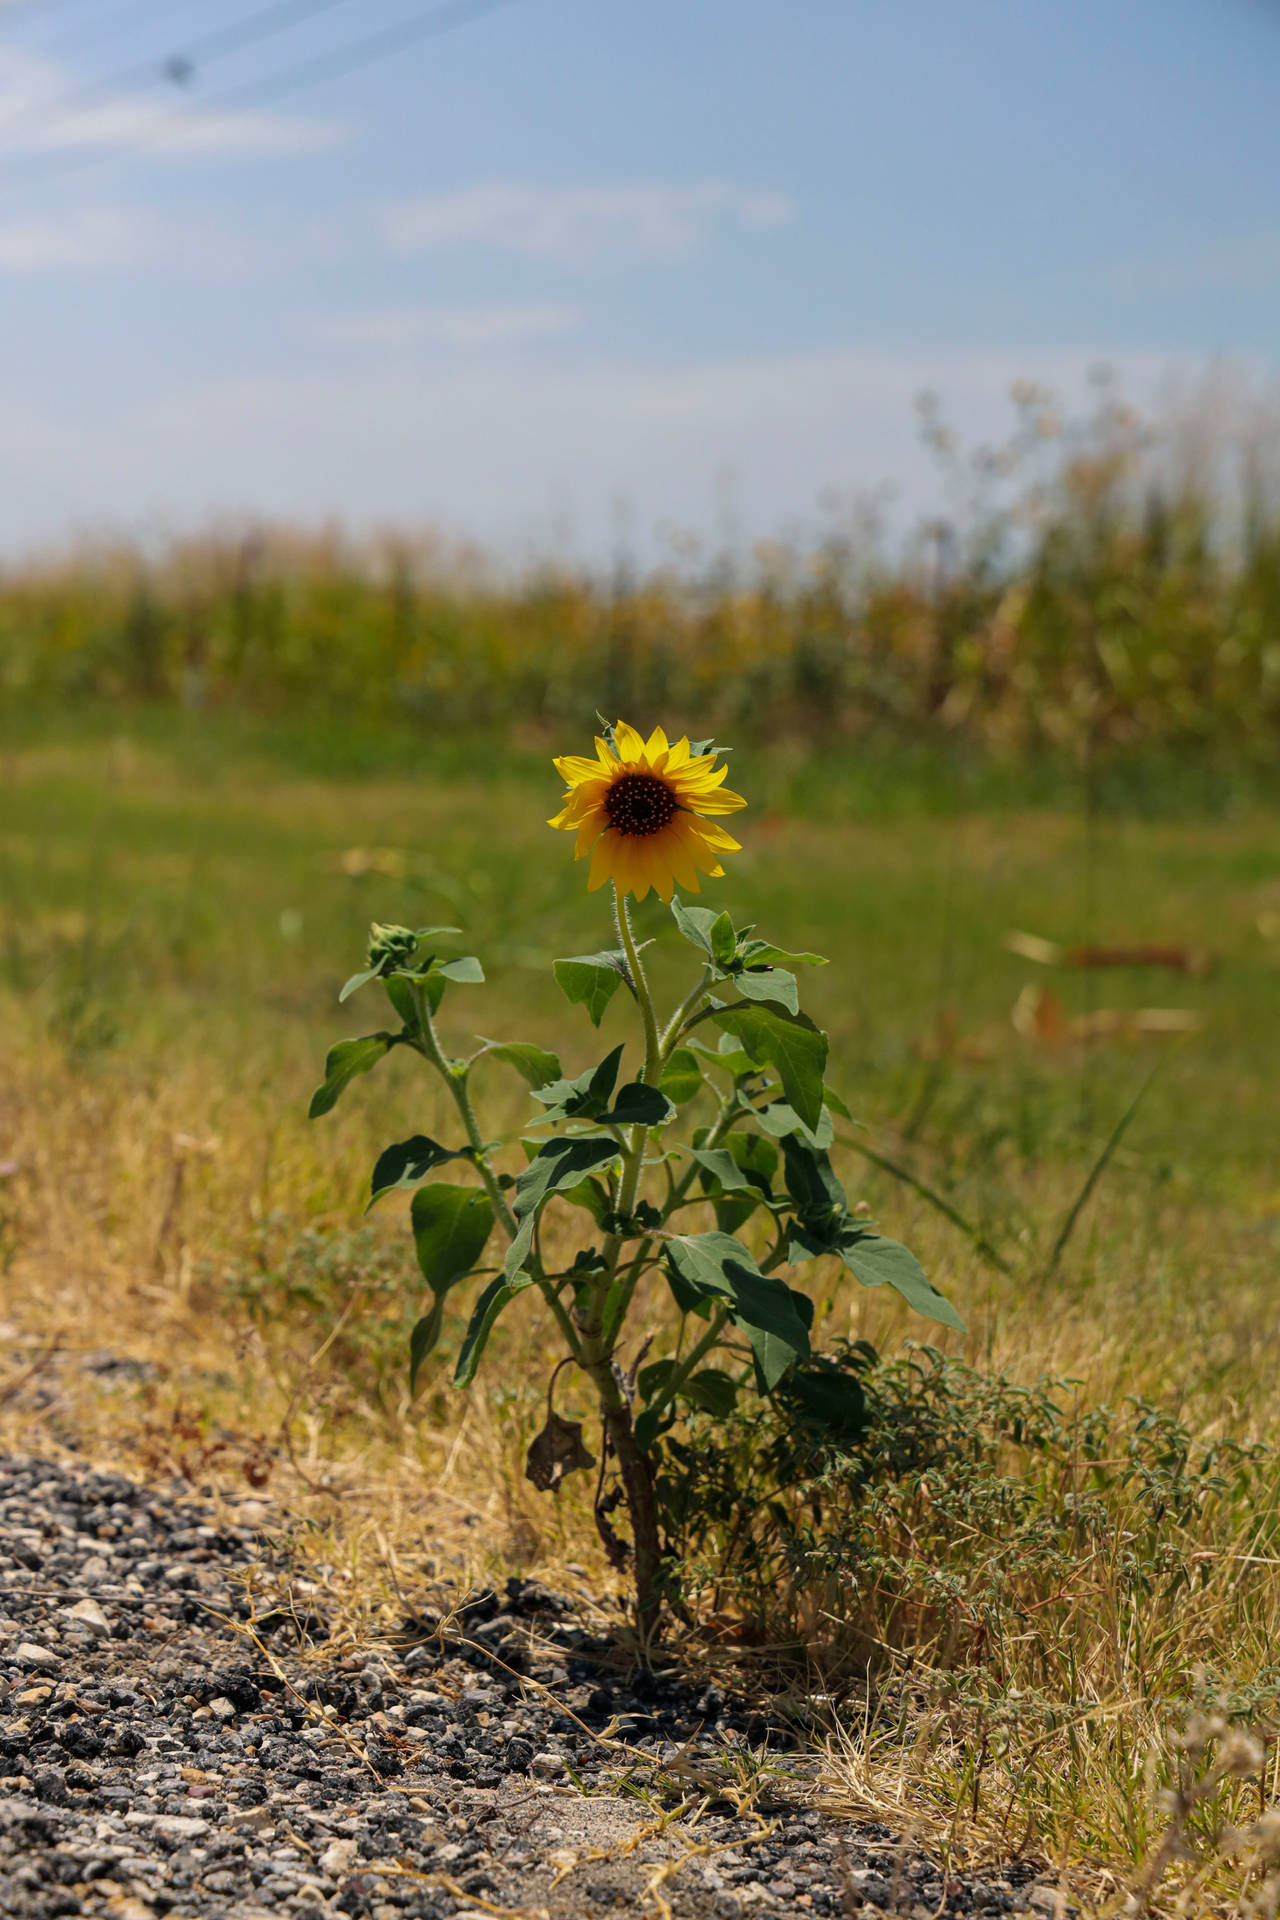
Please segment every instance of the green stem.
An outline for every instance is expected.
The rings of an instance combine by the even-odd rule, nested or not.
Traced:
[[[647,1406],[646,1413],[658,1412],[665,1408],[677,1395],[704,1355],[717,1344],[729,1316],[729,1308],[722,1306],[716,1309],[706,1332],[695,1344],[685,1359],[672,1373],[664,1389]]]
[[[603,1331],[610,1350],[616,1341],[653,1244],[652,1236],[642,1241],[626,1275],[620,1284],[618,1294],[605,1322]],[[707,1137],[706,1146],[713,1147],[719,1144],[742,1109],[736,1095],[724,1104]],[[698,1162],[692,1161],[678,1182],[673,1184],[664,1213],[664,1221],[683,1202],[696,1174]]]
[[[664,1063],[681,1035],[685,1021],[693,1012],[711,984],[713,977],[713,969],[706,967],[694,988],[676,1010],[662,1036],[660,1043],[660,1059]]]
[[[645,1043],[645,1065],[640,1077],[646,1084],[655,1085],[660,1076],[661,1052],[655,1009],[632,931],[627,895],[619,892],[615,884],[613,891],[614,915],[620,941],[625,954],[643,1019]]]
[[[485,1152],[483,1139],[468,1090],[466,1069],[459,1070],[446,1057],[441,1047],[424,991],[415,986],[414,997],[421,1036],[421,1050],[443,1078],[457,1106],[472,1152],[472,1158],[483,1183],[495,1215],[511,1241],[516,1237],[518,1225]],[[572,1321],[554,1285],[541,1271],[541,1261],[535,1253],[531,1261],[533,1276],[563,1335],[574,1359],[581,1365],[583,1350]]]
[[[423,989],[415,986],[413,990],[422,1041],[422,1051],[442,1076],[457,1106],[472,1152],[472,1156],[492,1204],[495,1216],[501,1223],[509,1239],[514,1239],[518,1229],[514,1217],[485,1154],[483,1140],[469,1094],[465,1069],[460,1073],[446,1057],[440,1045]]]

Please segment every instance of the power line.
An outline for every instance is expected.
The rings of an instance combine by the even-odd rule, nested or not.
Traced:
[[[416,45],[445,35],[510,5],[515,0],[448,0],[443,4],[352,41],[346,45],[213,96],[202,102],[202,111],[265,104],[310,85],[346,75]],[[10,193],[31,178],[90,167],[124,155],[135,156],[164,145],[172,132],[180,129],[187,114],[179,109],[166,118],[166,125],[107,154],[57,153],[36,156],[22,179],[0,185],[0,194]],[[308,0],[312,6],[337,4],[339,0]],[[282,12],[280,5],[267,11]]]
[[[190,85],[206,65],[286,31],[348,0],[273,0],[273,3],[220,30],[170,52],[166,57],[137,61],[107,77],[86,83],[25,112],[0,120],[0,131],[10,139],[30,126],[53,122],[124,90],[161,83],[183,86]]]
[[[119,37],[120,29],[128,30],[130,26],[155,14],[156,10],[155,0],[132,0],[132,3],[119,7],[102,18],[96,18],[87,23],[92,33],[95,46],[105,28],[112,39]],[[52,45],[42,39],[42,49],[58,54],[71,45],[69,37],[65,35],[53,41]],[[171,13],[174,8],[170,7],[162,10]]]
[[[321,55],[219,96],[214,105],[262,104],[330,78],[338,78],[425,41],[439,37],[512,4],[515,0],[452,0],[442,5]]]

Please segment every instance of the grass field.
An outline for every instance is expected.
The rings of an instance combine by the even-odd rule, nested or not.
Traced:
[[[1023,1597],[986,1637],[952,1633],[936,1602],[894,1616],[900,1712],[832,1745],[825,1790],[853,1804],[890,1808],[957,1854],[1024,1840],[1100,1902],[1128,1881],[1164,1829],[1153,1795],[1189,1706],[1227,1688],[1234,1713],[1268,1733],[1277,1720],[1275,1470],[1264,1460],[1186,1494],[1216,1442],[1280,1443],[1276,1278],[1280,1249],[1280,848],[1276,815],[1253,792],[1176,770],[1088,812],[1071,773],[1007,779],[940,760],[777,747],[735,760],[745,850],[713,895],[770,936],[832,956],[807,998],[832,1040],[832,1082],[867,1129],[852,1136],[920,1185],[844,1150],[845,1180],[962,1310],[968,1334],[941,1333],[851,1281],[817,1292],[822,1336],[865,1338],[886,1355],[925,1338],[987,1374],[1070,1376],[1066,1409],[1109,1407],[1122,1451],[1143,1427],[1138,1395],[1173,1424],[1160,1431],[1175,1494],[1059,1456],[1000,1456],[1034,1490],[1043,1526],[1076,1539],[1076,1571],[1039,1587],[1013,1536],[965,1539],[951,1605],[968,1621],[1001,1580]],[[542,743],[514,749],[463,738],[409,755],[402,741],[337,756],[305,733],[192,716],[101,711],[62,720],[10,717],[0,738],[0,1249],[9,1353],[4,1434],[31,1446],[73,1438],[135,1466],[207,1480],[245,1474],[287,1500],[353,1612],[391,1608],[430,1571],[486,1580],[518,1566],[601,1588],[586,1498],[539,1496],[522,1478],[523,1450],[540,1420],[551,1345],[533,1310],[508,1315],[471,1398],[451,1395],[443,1366],[411,1408],[403,1349],[419,1301],[402,1218],[361,1218],[371,1158],[387,1140],[444,1126],[434,1087],[397,1059],[317,1124],[304,1116],[327,1044],[362,1027],[360,1007],[334,1004],[373,920],[459,923],[490,982],[450,993],[445,1028],[556,1046],[575,1073],[626,1034],[617,1001],[598,1036],[556,993],[546,962],[607,943],[606,909],[544,823],[560,792]],[[1192,946],[1214,956],[1211,971],[1040,968],[1003,945],[1012,928],[1068,944]],[[1243,1892],[1215,1823],[1277,1797],[1275,1744],[1262,1783],[1218,1786],[1188,1823],[1206,1836],[1205,1912]],[[1185,1039],[1119,1030],[1085,1045],[1072,1020],[1155,1008],[1198,1016]],[[1055,1243],[1109,1137],[1158,1060],[1163,1063],[1054,1262]],[[665,910],[649,900],[638,915],[665,992],[680,959]],[[104,1349],[151,1363],[149,1378],[109,1390],[74,1359]],[[1084,1549],[1071,1505],[1088,1480],[1108,1511],[1108,1546]],[[493,1081],[500,1120],[515,1126],[526,1110],[514,1087]],[[1027,987],[1051,991],[1037,1022],[1012,1014]],[[944,1199],[975,1231],[946,1218],[919,1186]]]

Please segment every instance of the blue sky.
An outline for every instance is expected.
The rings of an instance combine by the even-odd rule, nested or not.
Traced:
[[[813,524],[824,488],[846,502],[888,480],[906,509],[925,504],[930,481],[913,435],[912,396],[935,386],[970,436],[998,432],[1011,380],[1035,375],[1078,399],[1087,367],[1105,359],[1139,398],[1226,355],[1265,375],[1280,351],[1280,0],[511,0],[387,58],[307,86],[288,84],[301,65],[431,9],[411,0],[0,0],[0,546],[9,550],[87,528],[184,528],[227,512],[436,524],[510,552],[602,549],[623,502],[638,542],[665,524],[746,535]],[[205,61],[200,45],[254,20],[264,29],[252,47]],[[154,82],[167,56],[191,53],[191,84]]]

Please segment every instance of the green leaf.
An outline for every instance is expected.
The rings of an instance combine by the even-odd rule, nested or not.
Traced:
[[[791,1134],[798,1134],[811,1146],[818,1150],[826,1150],[834,1141],[834,1129],[830,1114],[824,1104],[816,1130],[806,1126],[791,1104],[785,1101],[775,1101],[765,1106],[753,1109],[754,1116],[765,1131],[777,1139],[783,1139]]]
[[[624,1044],[619,1044],[598,1065],[573,1079],[561,1078],[532,1090],[535,1098],[549,1109],[545,1117],[548,1122],[568,1117],[599,1118],[607,1107],[617,1080]]]
[[[708,1059],[711,1063],[736,1078],[746,1075],[758,1075],[763,1071],[729,1034],[722,1034],[718,1048],[714,1049],[697,1040],[690,1041],[691,1048]]]
[[[636,1445],[640,1453],[647,1453],[664,1428],[674,1423],[674,1413],[670,1407],[646,1407],[636,1418],[633,1431]]]
[[[447,980],[460,983],[481,984],[486,980],[482,965],[477,956],[463,956],[458,958],[433,964],[429,973],[441,976]]]
[[[355,992],[364,985],[378,977],[378,968],[362,970],[350,976],[343,986],[338,997],[339,1003],[343,1003]]]
[[[619,1156],[617,1142],[606,1136],[588,1135],[557,1138],[545,1143],[517,1179],[514,1210],[521,1227],[507,1254],[505,1266],[508,1277],[514,1277],[528,1257],[537,1218],[550,1196],[556,1192],[567,1192],[579,1186],[587,1176]]]
[[[597,1178],[591,1177],[572,1187],[561,1189],[563,1200],[574,1206],[587,1211],[600,1229],[604,1230],[605,1218],[611,1207],[609,1195]]]
[[[754,1133],[735,1131],[726,1136],[724,1144],[742,1170],[760,1191],[768,1196],[779,1162],[779,1151],[772,1141]]]
[[[915,1257],[903,1246],[847,1218],[826,1228],[819,1222],[796,1221],[789,1230],[788,1255],[792,1260],[820,1257],[829,1254],[838,1256],[862,1286],[873,1287],[889,1284],[915,1309],[928,1319],[963,1332],[966,1326],[951,1303],[931,1284]]]
[[[726,1147],[713,1148],[691,1148],[692,1155],[707,1176],[703,1183],[705,1189],[710,1181],[714,1181],[722,1191],[731,1192],[743,1190],[752,1184],[745,1175],[733,1153]]]
[[[614,1139],[603,1135],[591,1134],[561,1137],[546,1141],[516,1180],[515,1214],[520,1218],[537,1209],[550,1194],[576,1186],[586,1177],[619,1156],[619,1147]]]
[[[689,1048],[681,1047],[673,1050],[668,1059],[659,1081],[660,1090],[676,1105],[682,1105],[693,1099],[703,1086],[702,1069],[695,1054]]]
[[[642,1402],[647,1403],[664,1391],[677,1363],[673,1358],[667,1357],[643,1367],[637,1375],[637,1389]]]
[[[534,1091],[540,1089],[561,1078],[562,1070],[560,1060],[555,1053],[531,1043],[510,1042],[498,1043],[487,1040],[481,1036],[484,1050],[482,1057],[492,1058],[513,1066]]]
[[[711,955],[721,968],[727,968],[733,960],[737,951],[737,936],[732,919],[727,911],[723,911],[712,921],[708,934]]]
[[[472,1382],[493,1326],[508,1304],[533,1283],[530,1276],[521,1272],[511,1276],[497,1275],[485,1289],[478,1300],[460,1350],[454,1374],[454,1386],[463,1388]]]
[[[427,1283],[438,1296],[459,1281],[470,1274],[479,1260],[492,1229],[493,1215],[490,1200],[482,1188],[438,1183],[416,1190],[411,1206],[411,1219],[418,1264]]]
[[[761,1197],[755,1189],[748,1187],[741,1192],[713,1199],[713,1210],[718,1228],[727,1234],[734,1235],[761,1205]]]
[[[826,957],[809,952],[790,952],[763,941],[751,941],[742,948],[742,957],[747,966],[764,965],[790,967],[800,964],[814,966],[823,966],[829,963]]]
[[[824,1356],[816,1355],[796,1366],[780,1387],[778,1397],[798,1423],[825,1440],[847,1445],[861,1437],[867,1426],[866,1397],[863,1385],[854,1372]]]
[[[418,1013],[410,977],[401,971],[384,977],[383,985],[393,1009],[411,1031],[416,1031],[418,1024]],[[437,981],[438,992],[433,1003],[428,998],[433,1012],[443,994],[444,988],[443,982]]]
[[[726,1265],[740,1263],[749,1268],[756,1264],[744,1244],[722,1231],[697,1235],[673,1235],[666,1245],[664,1256],[672,1291],[682,1311],[689,1312],[710,1299],[732,1298],[732,1281],[726,1272]]]
[[[770,967],[761,969],[743,968],[732,975],[734,984],[743,995],[751,1000],[778,1003],[794,1016],[799,1013],[798,985],[794,974],[781,968]]]
[[[903,1245],[881,1235],[855,1229],[843,1236],[838,1250],[841,1258],[860,1283],[869,1287],[887,1284],[895,1288],[914,1309],[929,1319],[962,1332],[966,1331],[965,1324],[954,1307],[931,1283],[913,1254]]]
[[[671,1237],[665,1251],[668,1275],[677,1302],[685,1312],[716,1298],[729,1301],[731,1320],[745,1332],[752,1349],[760,1392],[769,1393],[796,1358],[809,1353],[808,1321],[812,1320],[812,1304],[775,1277],[762,1274],[748,1250],[733,1237],[718,1231],[703,1234]]]
[[[796,1133],[784,1137],[782,1143],[787,1188],[797,1213],[803,1219],[831,1220],[836,1217],[842,1221],[847,1217],[847,1194],[835,1173],[827,1151],[815,1151]]]
[[[420,1368],[439,1340],[446,1297],[450,1289],[472,1272],[482,1253],[494,1222],[488,1195],[473,1187],[437,1184],[415,1192],[411,1210],[416,1252],[421,1270],[434,1296],[432,1309],[415,1324],[410,1339],[410,1393],[414,1393]]]
[[[571,1004],[584,1005],[594,1026],[598,1027],[610,1001],[623,979],[626,965],[625,956],[619,951],[606,950],[594,954],[557,960],[552,964],[555,978]]]
[[[339,1042],[330,1049],[326,1057],[323,1082],[313,1095],[309,1106],[309,1117],[313,1119],[330,1111],[346,1088],[355,1077],[368,1072],[379,1062],[396,1042],[396,1037],[385,1031]]]
[[[410,1395],[414,1394],[420,1369],[438,1342],[443,1322],[444,1296],[437,1296],[430,1311],[415,1323],[410,1336]]]
[[[824,1088],[824,1096],[826,1103],[831,1110],[846,1121],[856,1125],[852,1114],[842,1097],[829,1088]]]
[[[640,1125],[651,1127],[663,1125],[675,1116],[675,1107],[661,1090],[641,1082],[632,1082],[620,1089],[613,1107],[605,1118],[612,1123],[620,1125]]]
[[[679,1390],[680,1394],[694,1405],[722,1419],[732,1412],[737,1396],[737,1384],[730,1375],[718,1369],[707,1368],[691,1376]]]
[[[754,1273],[738,1275],[733,1319],[744,1329],[752,1349],[758,1391],[763,1395],[770,1393],[795,1361],[809,1354],[809,1330],[813,1316],[812,1302],[777,1278]]]
[[[772,1065],[778,1073],[787,1099],[806,1126],[817,1128],[822,1112],[823,1077],[828,1053],[827,1036],[804,1014],[791,1015],[774,1006],[764,1006],[718,1010],[714,1016],[717,1024],[736,1038],[755,1063]]]
[[[672,897],[671,909],[679,931],[690,943],[712,960],[716,958],[711,929],[719,919],[727,919],[727,915],[717,915],[713,909],[702,907],[686,907],[677,894]]]
[[[450,1150],[426,1136],[416,1135],[407,1140],[388,1147],[378,1158],[372,1173],[370,1207],[392,1190],[415,1186],[435,1168],[452,1160],[472,1157],[470,1148]]]

